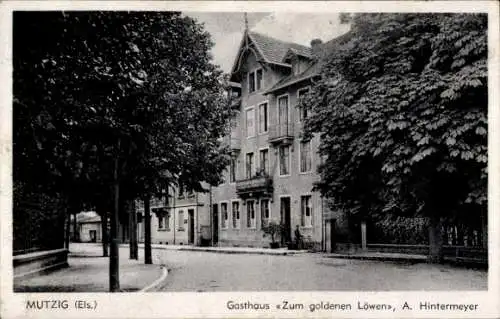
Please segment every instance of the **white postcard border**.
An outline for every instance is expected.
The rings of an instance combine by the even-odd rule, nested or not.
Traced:
[[[124,318],[205,317],[209,318],[248,317],[299,317],[385,318],[389,317],[406,318],[418,317],[427,318],[465,318],[470,317],[495,318],[500,315],[499,274],[500,219],[499,154],[498,146],[500,141],[499,122],[499,73],[500,49],[498,3],[491,1],[437,1],[433,2],[401,1],[385,1],[295,2],[291,5],[284,5],[283,1],[232,2],[228,1],[214,2],[183,1],[175,2],[151,1],[6,1],[0,4],[0,32],[2,41],[0,45],[1,77],[0,96],[1,100],[0,115],[2,122],[0,126],[0,197],[1,283],[1,298],[2,316],[6,318],[28,317],[45,318]],[[201,293],[122,293],[118,294],[98,293],[53,293],[35,294],[13,293],[12,270],[12,165],[12,77],[12,14],[13,10],[133,10],[226,11],[266,12],[270,11],[331,12],[489,12],[488,38],[489,42],[489,140],[488,144],[489,194],[488,238],[489,258],[488,291],[424,292],[407,291],[389,292],[247,292]],[[302,311],[235,311],[227,309],[229,299],[241,302],[266,303],[275,306],[285,300],[306,305],[323,301],[330,301],[350,303],[355,307],[357,302],[388,303],[400,307],[393,313],[370,311],[337,312],[325,311],[318,312]],[[40,310],[36,312],[26,310],[26,300],[38,299],[68,300],[70,304],[78,300],[95,300],[98,305],[96,311],[61,310]],[[463,303],[480,304],[479,312],[448,312],[434,311],[424,312],[400,311],[403,300],[415,306],[420,302]]]

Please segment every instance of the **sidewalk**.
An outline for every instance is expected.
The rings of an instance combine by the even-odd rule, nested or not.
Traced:
[[[69,267],[56,271],[32,277],[22,277],[14,279],[14,292],[109,292],[109,258],[102,257],[102,246],[97,244],[70,244],[70,253],[68,259]],[[165,270],[159,264],[145,265],[141,257],[139,261],[128,259],[128,252],[121,248],[120,253],[120,275],[119,277],[121,290],[124,292],[138,291],[150,285],[166,275]]]
[[[173,250],[180,251],[193,251],[208,252],[230,254],[249,254],[272,255],[294,255],[308,253],[304,250],[289,250],[285,248],[272,249],[268,248],[237,247],[204,247],[194,246],[174,245],[170,245],[152,244],[152,248],[155,249]],[[121,244],[120,247],[128,247],[128,244]],[[144,248],[144,244],[138,244],[139,248]]]
[[[399,253],[392,253],[370,252],[359,251],[352,253],[325,253],[324,256],[328,258],[353,259],[361,260],[380,261],[400,262],[409,263],[424,263],[428,261],[428,255]],[[488,267],[488,262],[480,259],[470,258],[457,258],[446,256],[444,258],[444,263],[450,264],[456,266],[483,269]]]

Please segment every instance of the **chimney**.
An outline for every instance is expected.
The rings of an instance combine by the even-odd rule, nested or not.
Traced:
[[[314,57],[318,58],[321,54],[322,45],[323,43],[321,39],[314,39],[310,41],[312,52]]]

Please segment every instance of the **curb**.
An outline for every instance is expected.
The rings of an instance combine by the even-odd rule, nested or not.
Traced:
[[[138,291],[140,292],[147,292],[157,286],[167,278],[168,274],[168,270],[166,266],[164,265],[161,266],[162,270],[162,274],[159,278],[149,285]]]
[[[285,256],[297,255],[302,253],[292,252],[277,252],[255,251],[246,251],[224,250],[202,249],[200,249],[179,248],[181,249],[177,249],[175,250],[182,251],[188,251],[203,252],[207,252],[225,254],[245,254],[264,255]]]
[[[379,261],[405,262],[416,263],[423,263],[427,262],[427,257],[419,258],[397,257],[383,256],[377,257],[379,256],[374,256],[340,255],[328,255],[327,258],[344,259],[362,260]]]
[[[285,251],[283,252],[263,251],[250,251],[228,250],[219,250],[207,248],[206,249],[200,248],[191,248],[187,247],[183,248],[169,248],[168,246],[156,247],[153,246],[152,249],[168,250],[175,251],[186,251],[201,252],[205,252],[225,254],[249,254],[260,255],[283,256],[288,256],[304,254],[308,252]],[[128,247],[128,244],[121,244],[120,247]],[[139,246],[138,249],[144,249],[144,246]]]

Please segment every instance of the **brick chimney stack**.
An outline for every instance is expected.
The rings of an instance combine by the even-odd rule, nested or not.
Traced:
[[[313,52],[314,57],[319,57],[321,54],[321,48],[323,43],[321,39],[312,39],[310,45],[311,43],[312,54]]]

